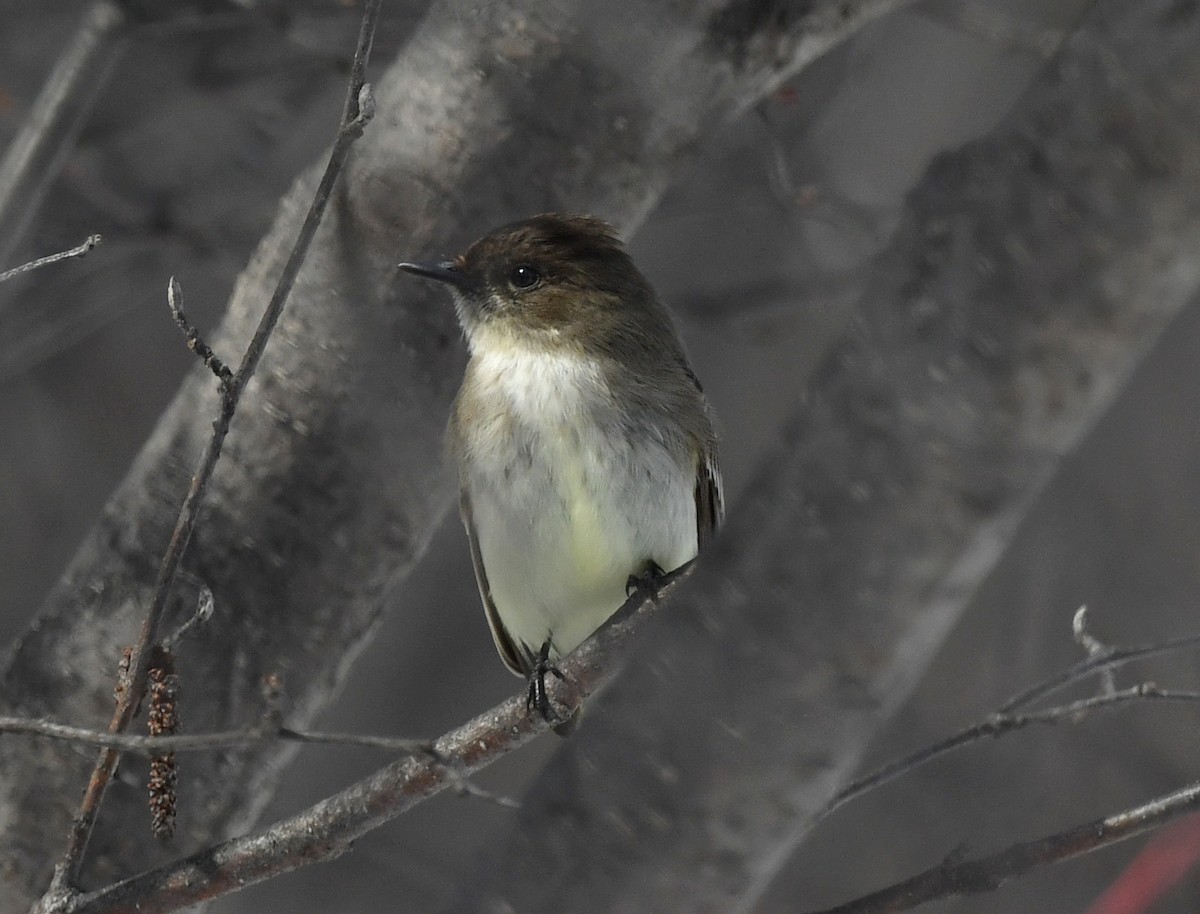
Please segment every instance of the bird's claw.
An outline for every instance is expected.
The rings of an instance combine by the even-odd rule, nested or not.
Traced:
[[[565,676],[560,669],[549,661],[550,640],[548,638],[543,644],[535,659],[529,679],[526,701],[527,711],[531,713],[536,709],[545,721],[552,723],[559,718],[550,701],[546,684],[546,676],[550,674],[561,680],[565,680]]]
[[[658,564],[650,560],[641,572],[629,575],[626,582],[626,599],[632,598],[635,594],[649,597],[653,599],[657,592],[659,583],[666,573]]]

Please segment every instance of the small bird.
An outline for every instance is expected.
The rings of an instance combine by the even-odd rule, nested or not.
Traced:
[[[478,240],[453,262],[399,264],[405,271],[448,284],[471,356],[447,428],[448,448],[458,467],[461,509],[479,589],[496,647],[509,670],[530,679],[529,704],[551,720],[544,679],[556,660],[571,652],[624,604],[630,590],[690,561],[709,543],[724,513],[713,416],[665,307],[625,251],[612,227],[594,217],[545,213],[498,228]]]

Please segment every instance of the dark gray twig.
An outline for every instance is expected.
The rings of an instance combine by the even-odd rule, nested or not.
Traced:
[[[998,853],[973,860],[961,860],[953,855],[931,869],[881,890],[815,914],[885,914],[909,910],[927,902],[994,890],[1013,878],[1045,865],[1062,862],[1143,834],[1200,809],[1200,784],[1192,784],[1175,792],[1122,812],[1044,837],[1015,844]]]
[[[1161,689],[1152,684],[1143,683],[1132,687],[1025,714],[999,712],[946,738],[889,763],[850,783],[837,793],[823,812],[825,817],[846,803],[903,775],[934,759],[982,740],[996,737],[1037,724],[1054,724],[1066,721],[1075,722],[1097,711],[1109,710],[1135,701],[1200,702],[1200,692]]]
[[[458,762],[437,752],[431,741],[375,735],[294,730],[274,722],[269,711],[261,725],[237,730],[163,736],[149,736],[92,730],[47,720],[0,716],[0,733],[35,736],[152,757],[166,753],[184,753],[249,749],[270,741],[373,749],[431,759],[446,768],[456,791],[461,795],[485,800],[509,809],[519,808],[518,801],[487,790],[470,781]]]
[[[278,740],[292,742],[368,748],[417,755],[428,753],[433,745],[428,741],[397,737],[300,731],[281,726],[257,726],[242,729],[207,733],[151,736],[93,730],[45,720],[14,717],[0,717],[0,733],[23,734],[132,753],[148,757],[167,752],[198,752],[250,748],[267,741]]]
[[[1200,647],[1200,634],[1185,636],[1160,643],[1122,648],[1111,648],[1104,654],[1091,657],[1016,694],[1001,706],[998,713],[1007,714],[1029,706],[1064,688],[1076,685],[1090,676],[1113,670],[1139,659],[1146,659],[1164,654]]]
[[[1200,645],[1200,635],[1188,636],[1154,645],[1120,649],[1103,644],[1088,630],[1086,607],[1080,607],[1073,617],[1072,629],[1075,639],[1089,653],[1087,660],[1050,677],[1018,694],[987,719],[881,767],[847,785],[832,798],[822,815],[827,816],[845,803],[885,784],[936,758],[986,738],[993,738],[1033,724],[1053,724],[1066,719],[1074,721],[1094,711],[1108,709],[1137,700],[1180,701],[1200,701],[1200,693],[1164,690],[1150,683],[1142,683],[1121,691],[1116,690],[1114,674],[1116,668],[1135,659],[1143,658]],[[1033,712],[1018,714],[1018,710],[1068,686],[1078,683],[1093,675],[1101,675],[1105,679],[1101,695]]]
[[[236,838],[186,858],[97,891],[72,897],[60,910],[68,914],[107,914],[113,910],[136,910],[143,914],[163,914],[205,901],[311,863],[339,856],[357,839],[433,795],[452,788],[512,806],[511,801],[495,797],[468,783],[467,777],[547,731],[553,724],[527,712],[523,691],[435,741],[422,751],[386,766],[365,779],[299,813],[254,834]],[[657,612],[691,567],[691,563],[661,579],[656,594],[637,593],[593,636],[559,664],[565,680],[552,678],[546,683],[553,702],[570,715],[581,701],[610,679],[651,614]]]
[[[365,6],[346,102],[335,142],[322,180],[273,294],[236,373],[222,388],[220,410],[208,443],[200,459],[161,564],[151,605],[132,653],[130,665],[130,687],[123,692],[109,727],[111,733],[123,733],[131,722],[146,686],[151,648],[157,641],[162,617],[192,533],[207,486],[218,461],[241,395],[256,369],[285,304],[327,206],[335,182],[353,145],[374,113],[369,87],[364,80],[381,0],[368,0]],[[43,910],[60,910],[73,891],[100,806],[119,757],[118,749],[102,749],[70,833],[67,850],[59,863],[43,903]]]
[[[96,731],[41,719],[0,717],[0,732],[39,736],[150,756],[161,752],[190,752],[247,748],[274,739],[303,743],[361,747],[416,754],[431,754],[434,760],[452,770],[457,767],[457,761],[434,752],[432,743],[405,738],[360,734],[308,732],[295,730],[282,726],[262,726],[239,730],[161,737],[152,737]],[[1077,721],[1092,713],[1139,701],[1200,702],[1200,692],[1164,690],[1150,684],[1141,684],[1131,688],[1023,715],[999,714],[883,767],[849,784],[832,801],[826,814],[863,794],[881,786],[935,758],[983,739],[998,737],[1034,724],[1053,724],[1064,720]],[[464,780],[458,787],[463,793],[497,800],[504,805],[516,808],[515,802],[488,793]]]
[[[338,854],[357,838],[442,790],[455,789],[510,805],[467,782],[467,777],[542,733],[550,726],[537,715],[527,715],[523,692],[430,744],[413,744],[414,753],[299,814],[279,822],[254,835],[234,839],[193,856],[79,898],[68,910],[73,914],[101,914],[118,907],[148,912],[169,912]],[[567,680],[548,682],[555,702],[569,711],[608,680],[645,622],[669,596],[686,569],[671,574],[657,599],[636,593],[602,630],[559,664]],[[1035,723],[1074,721],[1092,713],[1139,701],[1200,702],[1200,693],[1164,690],[1145,684],[1115,694],[1098,696],[1025,715],[997,716],[947,741],[934,755],[987,736],[998,736]],[[304,741],[393,747],[387,738],[353,737],[337,734],[305,734]],[[897,775],[900,763],[848,787],[836,804]],[[280,738],[291,738],[291,731],[280,728]],[[1103,821],[1121,824],[1121,816]],[[187,742],[172,744],[182,752]]]
[[[233,381],[233,372],[218,358],[186,316],[182,307],[182,290],[176,279],[172,276],[168,285],[168,302],[171,313],[177,325],[185,335],[186,344],[216,376],[221,383],[223,389]]]
[[[17,135],[0,160],[0,262],[6,260],[13,252],[46,191],[58,173],[111,69],[127,45],[130,21],[123,4],[109,0],[96,0],[88,8],[69,46],[63,51]]]
[[[18,275],[67,259],[84,256],[102,241],[100,234],[92,234],[83,243],[71,249],[36,259],[0,273],[0,284]]]

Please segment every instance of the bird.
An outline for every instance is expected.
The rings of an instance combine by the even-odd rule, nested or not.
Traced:
[[[496,647],[507,668],[529,680],[528,704],[551,721],[544,676],[561,674],[555,665],[603,625],[624,603],[632,591],[691,561],[710,543],[724,516],[724,500],[713,414],[668,311],[626,251],[612,225],[588,216],[545,212],[487,232],[452,261],[401,262],[399,269],[447,285],[470,353],[446,430],[447,449],[457,469],[460,511],[468,539],[477,585]],[[574,728],[578,715],[555,726],[564,734]]]

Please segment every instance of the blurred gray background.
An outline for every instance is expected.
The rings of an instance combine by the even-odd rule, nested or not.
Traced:
[[[26,625],[172,395],[191,359],[166,309],[165,288],[172,274],[182,283],[191,316],[202,329],[214,326],[238,272],[270,221],[279,195],[332,138],[359,14],[344,3],[311,1],[246,10],[198,11],[180,23],[144,29],[122,56],[12,262],[72,246],[98,231],[105,243],[85,259],[60,264],[0,288],[0,634],[6,644]],[[940,0],[885,18],[840,48],[710,142],[631,243],[634,257],[680,316],[697,370],[720,416],[730,506],[830,340],[896,220],[904,196],[935,154],[987,133],[1007,113],[1085,5],[1077,0]],[[1200,312],[1182,315],[1080,449],[1071,455],[913,699],[873,751],[881,761],[982,717],[1023,686],[1081,657],[1069,630],[1074,609],[1087,603],[1097,634],[1116,643],[1154,641],[1196,630],[1200,536],[1197,484]],[[764,914],[832,904],[929,866],[963,843],[978,853],[1103,815],[1186,783],[1197,768],[1194,708],[1140,707],[1073,727],[1025,732],[939,762],[838,812],[797,854],[760,905]],[[462,721],[519,688],[494,655],[457,518],[450,519],[325,721],[330,729],[428,737]],[[483,801],[446,795],[359,842],[352,854],[225,899],[215,911],[425,911],[444,901],[471,852],[509,812]],[[0,7],[0,145],[10,142],[86,4],[7,0]],[[992,895],[930,907],[939,911],[1083,911],[1138,850],[1134,843],[1022,879]],[[346,784],[384,761],[377,753],[322,747],[301,752],[269,814],[284,815]],[[554,745],[546,740],[486,771],[481,784],[517,796]],[[423,11],[421,3],[385,2],[376,61],[394,55]],[[1143,674],[1166,685],[1196,687],[1193,661],[1155,662]],[[1200,903],[1200,871],[1152,910],[1193,912]],[[397,665],[426,667],[429,690],[403,695],[389,684]]]

